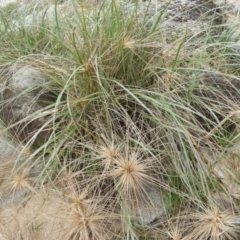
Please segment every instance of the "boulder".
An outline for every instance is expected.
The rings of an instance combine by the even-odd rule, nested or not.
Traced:
[[[165,217],[167,213],[167,209],[165,204],[164,202],[164,198],[162,192],[158,187],[151,184],[147,184],[144,186],[145,198],[146,199],[139,199],[135,205],[132,210],[135,221],[136,224],[141,223],[145,224],[149,224],[153,222],[158,219],[163,218]]]
[[[3,109],[2,114],[5,122],[10,129],[13,136],[17,139],[24,143],[28,142],[29,140],[33,143],[38,145],[44,142],[49,137],[50,131],[47,127],[48,111],[44,111],[44,108],[47,107],[51,98],[49,94],[42,88],[49,80],[45,75],[38,70],[30,66],[26,65],[27,66],[21,66],[6,68],[5,69],[0,76],[2,85],[5,84],[5,86],[2,90]]]

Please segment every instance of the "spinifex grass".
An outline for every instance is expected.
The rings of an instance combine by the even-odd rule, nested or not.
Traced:
[[[232,53],[231,44],[223,41],[215,44],[216,39],[211,36],[213,26],[197,38],[188,38],[187,31],[169,40],[161,27],[164,20],[164,12],[150,19],[148,11],[151,1],[145,10],[139,13],[141,2],[136,2],[131,11],[126,11],[127,2],[123,3],[116,1],[96,3],[95,8],[83,1],[77,2],[72,1],[68,7],[55,7],[53,16],[49,19],[44,15],[31,25],[26,26],[23,13],[20,22],[13,24],[3,13],[0,37],[1,45],[0,65],[5,67],[14,64],[27,64],[37,68],[49,77],[49,81],[44,88],[51,92],[54,100],[49,102],[49,106],[38,113],[39,115],[49,113],[49,118],[44,127],[49,127],[52,131],[48,140],[40,146],[31,146],[34,151],[28,159],[43,162],[40,171],[35,180],[43,190],[58,192],[58,197],[54,195],[51,200],[57,203],[50,216],[57,216],[58,210],[61,214],[58,232],[65,239],[129,239],[137,239],[140,232],[149,232],[152,228],[136,215],[144,202],[151,210],[154,201],[148,193],[149,186],[162,194],[168,210],[168,216],[173,217],[186,207],[193,206],[198,207],[213,200],[212,193],[216,190],[227,190],[220,178],[213,173],[214,164],[203,156],[201,147],[213,148],[220,154],[233,138],[234,132],[228,133],[223,125],[207,139],[212,129],[216,128],[224,117],[237,109],[238,105],[237,98],[229,98],[229,93],[218,88],[218,85],[208,86],[209,80],[215,74],[214,80],[229,83],[232,69],[237,72],[233,65],[228,70],[228,50]],[[202,234],[194,224],[194,236],[215,238],[224,228],[208,230]],[[24,175],[13,175],[12,184],[17,189],[26,186]],[[201,212],[201,225],[205,224],[205,217],[209,219],[209,211]],[[165,233],[173,239],[181,239],[176,229],[175,233]],[[232,117],[229,121],[233,129],[237,119]],[[153,230],[162,236],[163,230],[159,228]],[[41,10],[41,5],[33,7],[34,11]],[[49,232],[46,239],[54,239]],[[225,218],[214,213],[210,216]],[[39,223],[39,231],[45,228]],[[228,71],[223,71],[222,64],[226,67]],[[225,234],[223,239],[229,239]],[[166,37],[168,42],[163,42]],[[233,93],[238,93],[238,88]],[[28,145],[33,141],[29,140]]]

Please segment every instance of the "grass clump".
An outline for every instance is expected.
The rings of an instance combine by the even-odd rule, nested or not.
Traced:
[[[239,218],[238,199],[230,190],[227,171],[221,163],[222,155],[231,158],[230,149],[238,140],[238,130],[239,82],[236,63],[239,55],[233,46],[237,39],[232,39],[230,31],[222,31],[220,36],[213,36],[214,22],[200,35],[190,38],[187,31],[179,33],[172,38],[163,29],[167,7],[153,18],[149,17],[149,9],[153,7],[150,1],[145,9],[140,1],[135,3],[108,1],[93,4],[82,1],[70,1],[69,3],[51,6],[51,15],[43,14],[38,18],[29,18],[32,22],[26,24],[26,14],[19,12],[22,18],[17,22],[11,21],[8,16],[1,14],[3,20],[0,27],[1,52],[0,63],[1,69],[21,65],[29,65],[39,70],[49,78],[44,87],[54,97],[46,103],[47,107],[38,112],[40,117],[47,112],[48,118],[43,127],[50,131],[49,137],[40,145],[31,144],[41,129],[37,131],[24,146],[32,151],[22,165],[14,164],[10,180],[13,190],[30,189],[31,197],[22,200],[26,206],[21,211],[28,211],[36,217],[22,218],[18,213],[20,205],[12,206],[2,212],[3,216],[11,210],[16,220],[10,232],[2,231],[4,237],[11,239],[15,230],[23,239],[41,239],[41,232],[48,239],[97,239],[238,239]],[[234,212],[219,210],[202,210],[203,206],[212,204],[215,200],[214,192],[221,192],[231,199],[231,206],[235,208]],[[41,5],[28,5],[27,13],[43,11]],[[26,168],[40,162],[36,172],[30,175]],[[53,231],[46,228],[47,222],[51,222]],[[234,182],[235,186],[234,193],[238,190],[238,183]],[[234,60],[228,57],[234,51]],[[180,224],[182,212],[185,220]],[[134,7],[126,11],[128,5]],[[1,229],[7,226],[4,221]]]

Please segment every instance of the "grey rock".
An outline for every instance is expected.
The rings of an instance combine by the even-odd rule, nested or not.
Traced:
[[[2,89],[3,109],[3,119],[10,129],[14,137],[15,137],[22,142],[26,142],[30,140],[34,143],[38,145],[45,141],[48,136],[49,138],[50,130],[46,130],[45,124],[49,116],[43,113],[44,108],[49,104],[45,103],[50,99],[50,95],[43,89],[43,85],[49,81],[47,77],[42,73],[38,70],[30,66],[18,66],[16,67],[12,67],[8,69],[5,68],[5,74],[1,74],[0,78],[2,78],[0,82],[5,83],[6,86]]]
[[[144,189],[146,196],[144,200],[143,201],[139,201],[133,210],[136,222],[137,223],[149,224],[156,220],[164,217],[167,213],[166,207],[164,201],[163,195],[160,189],[155,186],[148,184],[146,184]]]
[[[213,22],[215,25],[214,31],[211,33],[218,36],[223,30],[222,26],[225,22],[225,12],[223,11],[221,6],[217,5],[211,0],[170,0],[172,1],[164,0],[154,0],[150,2],[146,1],[139,2],[138,15],[148,19],[146,27],[150,29],[154,21],[162,14],[161,20],[161,28],[167,38],[167,42],[180,37],[184,35],[188,38],[188,37],[197,36],[202,33],[209,30]],[[131,14],[135,7],[135,3],[128,3],[128,1],[124,7],[124,12]]]

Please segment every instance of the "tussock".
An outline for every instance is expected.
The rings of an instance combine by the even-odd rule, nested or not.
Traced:
[[[47,76],[48,82],[42,87],[52,98],[41,98],[44,108],[39,107],[35,114],[26,111],[26,116],[13,124],[5,119],[5,125],[0,128],[0,143],[7,141],[2,136],[12,138],[13,146],[0,145],[6,153],[1,155],[0,184],[1,205],[0,218],[0,239],[14,239],[110,240],[121,239],[224,240],[239,239],[239,202],[237,188],[231,189],[238,183],[239,153],[231,148],[238,146],[239,138],[239,49],[239,38],[230,27],[222,29],[215,17],[224,14],[219,8],[212,9],[213,4],[203,4],[204,12],[213,13],[217,10],[220,15],[199,17],[183,31],[179,26],[184,21],[179,14],[179,21],[170,16],[171,1],[157,9],[158,2],[152,1],[131,3],[118,1],[87,2],[73,0],[63,4],[58,9],[47,2],[27,4],[24,12],[12,5],[0,11],[0,70],[0,92],[4,93],[4,87],[8,81],[7,73],[11,66],[30,66]],[[10,130],[21,131],[20,122],[29,127],[31,118],[39,122],[46,115],[42,130],[46,128],[48,135],[43,135],[41,145],[33,142],[41,130],[34,128],[28,141],[22,142],[17,133],[10,135]],[[15,104],[20,96],[24,97],[26,92],[12,93],[10,101],[2,93],[1,109],[12,100]],[[216,168],[225,170],[231,177],[231,185],[217,172]],[[191,16],[192,11],[199,16],[200,11],[187,9],[184,16]],[[32,101],[42,92],[36,87]],[[204,150],[214,154],[214,160],[205,154]],[[224,201],[215,200],[217,191]],[[45,8],[56,13],[50,17]],[[30,18],[31,24],[25,24]],[[31,15],[37,12],[44,14]],[[196,31],[193,25],[199,26]],[[229,158],[234,160],[229,164]]]

